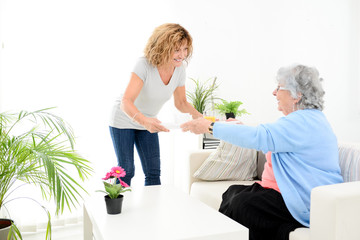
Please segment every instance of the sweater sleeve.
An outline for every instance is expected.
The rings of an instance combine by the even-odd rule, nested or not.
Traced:
[[[250,126],[233,124],[223,123],[215,123],[213,130],[214,137],[218,138],[225,141],[238,146],[259,150],[263,151],[265,153],[269,151],[273,151],[274,147],[273,141],[270,133],[268,133],[266,128],[262,125],[256,126],[257,127]]]
[[[263,124],[256,126],[251,126],[223,123],[215,123],[213,132],[215,137],[239,146],[263,151],[265,153],[269,151],[274,153],[279,152],[292,152],[300,145],[304,145],[312,136],[311,127],[308,127],[312,120],[308,121],[300,114],[300,110],[285,117],[283,117],[273,123]]]

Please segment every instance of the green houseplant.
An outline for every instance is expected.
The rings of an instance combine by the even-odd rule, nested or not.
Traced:
[[[216,90],[219,86],[216,82],[217,78],[215,77],[207,80],[203,82],[198,79],[189,78],[194,82],[195,86],[194,90],[193,92],[189,91],[187,91],[187,96],[190,101],[193,105],[195,109],[199,112],[203,114],[206,109],[207,105],[208,104],[218,98],[214,96],[215,89]]]
[[[219,103],[215,104],[215,109],[216,109],[221,113],[225,114],[227,119],[231,117],[232,118],[234,118],[242,116],[244,114],[250,114],[244,109],[239,110],[240,105],[244,104],[240,101],[229,101],[229,102],[223,99],[221,99],[222,103]]]
[[[18,113],[0,113],[0,209],[5,208],[10,218],[10,214],[5,204],[22,197],[10,198],[14,191],[21,191],[23,185],[30,184],[40,188],[43,196],[47,200],[53,199],[56,205],[56,214],[62,213],[66,207],[70,210],[79,203],[78,199],[81,195],[80,192],[86,192],[76,179],[67,172],[72,168],[76,170],[77,176],[83,181],[90,176],[92,169],[89,165],[89,162],[80,156],[74,149],[74,136],[71,127],[61,118],[49,112],[50,108],[30,112],[26,111],[22,111]],[[22,239],[21,234],[15,224],[12,224],[9,230],[8,239]],[[50,214],[48,210],[42,206],[48,214],[48,222],[46,232],[46,239],[51,239],[51,227]],[[22,185],[15,187],[15,183],[23,182]],[[23,197],[35,201],[39,204],[34,198]]]

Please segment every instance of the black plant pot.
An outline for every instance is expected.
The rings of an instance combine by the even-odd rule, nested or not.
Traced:
[[[1,240],[3,239],[7,239],[7,238],[10,228],[13,223],[14,222],[10,219],[0,219],[0,238]]]
[[[106,207],[108,215],[109,214],[117,214],[121,213],[123,200],[123,195],[120,194],[117,198],[113,199],[112,199],[107,195],[103,198],[105,198]]]
[[[225,113],[226,117],[226,119],[233,118],[235,118],[235,114],[233,113]]]

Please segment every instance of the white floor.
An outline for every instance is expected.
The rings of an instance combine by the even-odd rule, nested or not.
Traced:
[[[83,222],[75,224],[70,224],[63,226],[57,227],[53,227],[52,230],[52,240],[83,240]],[[32,233],[22,233],[23,237],[23,240],[41,240],[45,239],[45,231],[38,231],[40,232]]]

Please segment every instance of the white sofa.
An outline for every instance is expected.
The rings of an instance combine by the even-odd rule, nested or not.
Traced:
[[[360,148],[360,144],[343,144],[339,144],[340,164],[344,181],[352,181],[339,184],[317,187],[312,190],[311,197],[310,228],[299,228],[290,233],[290,240],[360,240]],[[199,150],[190,154],[189,159],[189,191],[191,196],[198,199],[214,209],[218,210],[222,199],[222,193],[226,191],[229,186],[235,184],[253,184],[254,181],[203,181],[192,177],[196,171],[213,150]],[[258,151],[258,175],[261,176],[264,162],[264,155]],[[348,167],[353,168],[349,171]]]

